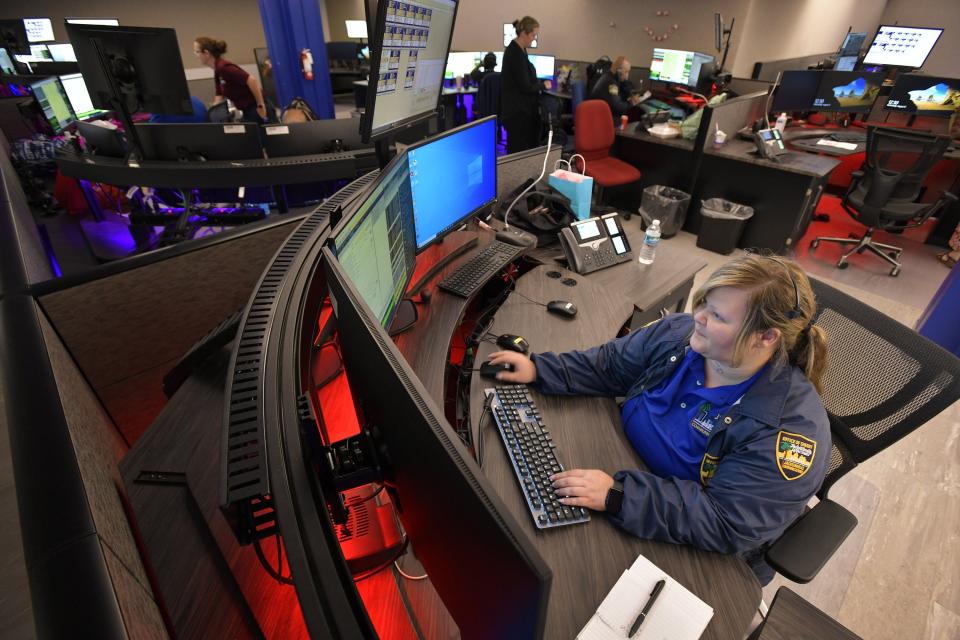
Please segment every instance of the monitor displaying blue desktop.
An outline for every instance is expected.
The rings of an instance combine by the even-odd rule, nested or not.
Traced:
[[[654,48],[653,55],[650,65],[650,79],[693,87],[697,86],[707,66],[713,64],[714,57],[696,52],[658,48]]]
[[[474,122],[409,148],[407,152],[413,203],[416,249],[418,253],[463,223],[466,219],[494,201],[497,193],[496,170],[496,117],[492,116]]]
[[[822,75],[816,96],[811,109],[821,111],[854,112],[869,112],[878,95],[883,79],[883,73],[873,73],[842,71],[824,71]]]
[[[863,65],[878,65],[920,69],[944,30],[939,28],[924,28],[906,27],[894,25],[881,25],[863,60]]]
[[[388,326],[409,283],[415,266],[413,207],[409,173],[406,154],[398,154],[381,173],[376,182],[352,213],[344,215],[344,221],[334,233],[333,247],[340,264],[383,327]]]
[[[928,76],[917,74],[900,74],[897,78],[883,109],[889,111],[896,111],[915,115],[939,117],[950,117],[960,109],[960,79]]]
[[[536,71],[536,75],[539,80],[553,80],[555,73],[555,57],[551,55],[528,54],[528,59],[534,66]]]
[[[76,116],[69,103],[68,99],[58,78],[52,77],[31,84],[34,96],[38,103],[47,121],[56,133],[62,132],[64,128],[76,120]]]

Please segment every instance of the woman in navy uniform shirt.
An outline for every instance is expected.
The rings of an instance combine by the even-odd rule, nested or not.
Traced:
[[[501,67],[500,108],[501,122],[507,132],[507,153],[513,153],[536,147],[540,140],[541,121],[539,111],[540,92],[543,86],[536,76],[535,68],[529,61],[526,50],[538,37],[540,24],[533,18],[527,15],[513,23],[517,35],[505,50]]]
[[[612,476],[602,470],[572,469],[551,477],[563,504],[606,512],[614,523],[635,535],[743,556],[765,585],[774,572],[763,560],[763,545],[776,539],[802,513],[809,498],[819,489],[828,468],[831,447],[829,422],[818,392],[826,361],[826,333],[811,322],[817,307],[806,275],[794,262],[771,256],[747,255],[721,266],[694,295],[694,314],[675,314],[631,334],[586,351],[524,355],[508,351],[493,353],[491,363],[511,362],[515,370],[498,374],[500,381],[531,383],[543,393],[624,396],[622,419],[626,435],[650,471],[622,470]]]

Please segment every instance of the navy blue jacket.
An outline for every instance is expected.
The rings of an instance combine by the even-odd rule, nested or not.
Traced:
[[[640,537],[695,546],[707,550],[744,556],[764,585],[774,573],[763,560],[763,545],[776,539],[796,519],[823,482],[831,455],[830,424],[818,393],[800,369],[794,366],[767,367],[738,403],[731,408],[710,435],[701,465],[700,482],[661,477],[641,470],[619,471],[614,477],[624,484],[624,501],[620,513],[610,518],[615,524]],[[534,354],[537,373],[535,387],[543,393],[634,397],[671,375],[682,360],[693,329],[693,317],[677,313],[645,328],[586,351]]]

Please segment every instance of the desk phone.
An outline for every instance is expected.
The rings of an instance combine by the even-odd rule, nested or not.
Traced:
[[[765,158],[773,158],[787,153],[788,151],[784,143],[780,130],[775,129],[762,129],[754,133],[754,140],[760,155]]]
[[[581,221],[577,221],[562,229],[559,235],[561,245],[570,268],[581,274],[586,274],[628,261],[632,259],[631,249],[618,214],[616,212],[597,217],[592,217]]]

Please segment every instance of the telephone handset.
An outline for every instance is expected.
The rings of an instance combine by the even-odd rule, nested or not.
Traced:
[[[599,217],[594,217],[572,223],[560,231],[559,240],[570,268],[581,274],[585,274],[628,261],[632,258],[630,246],[621,224],[619,215],[615,212]]]
[[[759,155],[765,158],[774,159],[778,156],[788,153],[779,129],[774,128],[772,129],[762,129],[757,131],[753,134]]]

